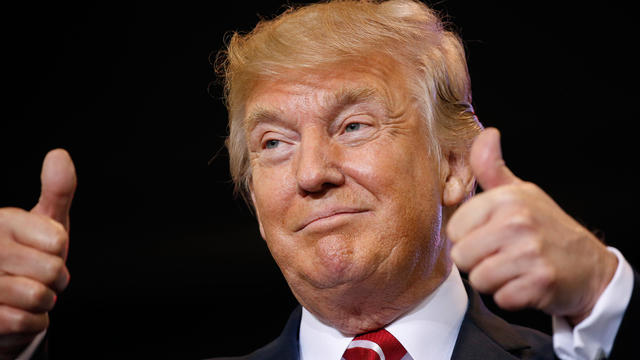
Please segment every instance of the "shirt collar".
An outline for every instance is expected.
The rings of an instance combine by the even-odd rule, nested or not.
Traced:
[[[386,329],[398,339],[414,360],[433,359],[450,359],[468,303],[467,295],[459,273],[456,267],[452,265],[452,270],[447,278],[439,287],[412,310],[388,325]],[[332,359],[339,360],[353,338],[342,335],[339,331],[323,323],[303,307],[300,329],[300,360],[321,360]]]

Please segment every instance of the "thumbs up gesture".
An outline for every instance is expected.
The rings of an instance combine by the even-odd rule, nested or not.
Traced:
[[[48,153],[43,164],[41,178],[42,187],[39,201],[30,212],[15,208],[0,208],[0,359],[13,359],[31,342],[36,335],[48,327],[48,311],[52,309],[55,303],[57,294],[63,291],[69,282],[69,273],[65,264],[68,249],[69,211],[76,185],[75,169],[72,160],[66,151],[58,149]]]
[[[450,256],[462,271],[468,272],[471,285],[480,292],[493,294],[496,305],[508,310],[527,308],[537,308],[551,315],[564,316],[574,325],[586,318],[611,279],[617,266],[617,258],[591,233],[563,211],[549,196],[536,185],[519,179],[507,167],[502,158],[499,133],[496,129],[488,128],[478,135],[471,149],[470,164],[474,175],[484,191],[460,206],[450,219],[446,231],[453,244]]]

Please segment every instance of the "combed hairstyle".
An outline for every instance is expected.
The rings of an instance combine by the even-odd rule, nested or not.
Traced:
[[[401,66],[407,76],[406,84],[413,101],[426,122],[432,151],[438,160],[453,152],[465,161],[473,139],[482,130],[471,105],[471,90],[464,49],[459,37],[447,29],[436,13],[421,2],[410,0],[377,1],[373,0],[335,0],[290,9],[271,20],[263,20],[248,34],[233,33],[227,47],[217,55],[217,69],[225,81],[225,98],[229,116],[229,136],[226,142],[230,157],[230,169],[236,192],[241,194],[247,201],[251,174],[244,122],[246,102],[257,82],[269,79],[291,76],[292,72],[330,70],[342,65],[363,63],[370,59],[391,59]]]

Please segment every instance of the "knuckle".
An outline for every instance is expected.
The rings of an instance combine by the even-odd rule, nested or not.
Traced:
[[[37,333],[47,328],[49,324],[48,313],[34,314],[6,306],[0,304],[0,335],[9,335],[20,334]]]
[[[521,189],[526,193],[534,193],[540,191],[540,188],[534,183],[527,181],[523,181],[520,185]]]
[[[42,284],[37,283],[31,286],[27,292],[27,298],[26,300],[29,308],[36,309],[43,309],[50,310],[51,296],[48,289]]]
[[[529,295],[522,291],[522,289],[518,289],[514,287],[505,287],[494,294],[493,298],[496,304],[503,309],[511,311],[514,311],[529,307],[531,302],[529,298]]]
[[[469,281],[474,288],[480,292],[486,292],[487,290],[487,285],[486,278],[482,272],[482,269],[475,269],[469,273],[468,277]]]
[[[451,248],[450,255],[451,258],[458,267],[462,267],[465,265],[464,260],[462,255],[463,253],[460,248],[461,244],[457,244]]]
[[[61,283],[60,286],[60,291],[64,290],[68,285],[70,281],[70,274],[67,272],[65,272]]]
[[[68,269],[65,267],[63,267],[62,271],[59,275],[59,276],[56,280],[52,285],[52,289],[56,292],[59,293],[63,291],[68,285],[70,281],[70,275]]]
[[[529,232],[535,229],[535,220],[533,215],[531,211],[526,207],[522,207],[512,214],[509,218],[507,224],[508,227],[516,232]]]
[[[11,276],[0,276],[0,304],[7,304],[11,303],[15,299],[21,297],[23,292],[20,291],[20,284],[15,277]]]
[[[469,272],[473,267],[473,258],[469,254],[471,253],[465,248],[464,243],[459,243],[454,246],[451,251],[451,258],[454,262],[458,268],[464,272]]]
[[[537,194],[541,192],[541,189],[535,184],[531,182],[524,181],[517,184],[504,187],[501,191],[499,199],[501,204],[505,205],[509,205],[520,204],[524,203],[529,199],[531,195]]]
[[[29,327],[29,318],[28,313],[21,311],[14,311],[10,316],[10,321],[6,325],[8,332],[13,333],[18,333],[25,332]]]
[[[498,194],[497,199],[500,205],[505,206],[511,205],[517,202],[518,198],[517,194],[514,190],[513,186],[507,186],[509,187],[500,188],[496,189],[500,191]]]
[[[50,239],[50,249],[53,253],[58,254],[62,253],[66,248],[68,240],[68,235],[62,225],[58,224],[58,226],[55,226],[55,230],[53,234]]]
[[[536,259],[542,257],[543,253],[543,245],[538,236],[527,236],[522,238],[519,244],[517,249],[518,253],[518,257],[531,260]]]
[[[501,291],[494,294],[494,302],[500,307],[506,310],[514,310],[522,307],[521,301],[513,293],[506,291]]]
[[[454,222],[452,222],[456,220],[453,218],[448,221],[448,222],[445,229],[447,236],[450,240],[454,242],[458,241],[459,237],[457,230],[456,232],[456,227]]]
[[[501,204],[506,205],[510,205],[517,204],[521,203],[523,199],[523,195],[526,187],[523,183],[519,183],[513,184],[500,188],[501,191],[499,199]]]
[[[52,284],[64,273],[65,263],[61,258],[57,257],[53,257],[52,259],[47,262],[45,271],[46,275],[44,276],[44,280],[46,284]]]
[[[536,272],[535,277],[535,282],[537,286],[541,289],[548,289],[553,288],[557,280],[557,273],[553,267],[544,263],[543,265],[539,266]]]
[[[36,333],[46,329],[49,325],[49,318],[47,313],[35,314],[23,311],[14,311],[10,317],[11,321],[6,325],[5,330],[8,333]]]
[[[26,313],[22,312],[18,312],[14,317],[13,325],[12,328],[13,332],[24,332],[28,327],[28,317]]]

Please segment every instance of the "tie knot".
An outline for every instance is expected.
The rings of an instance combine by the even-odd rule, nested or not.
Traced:
[[[397,360],[410,359],[406,350],[394,336],[384,329],[359,335],[352,340],[342,358],[345,360]]]

